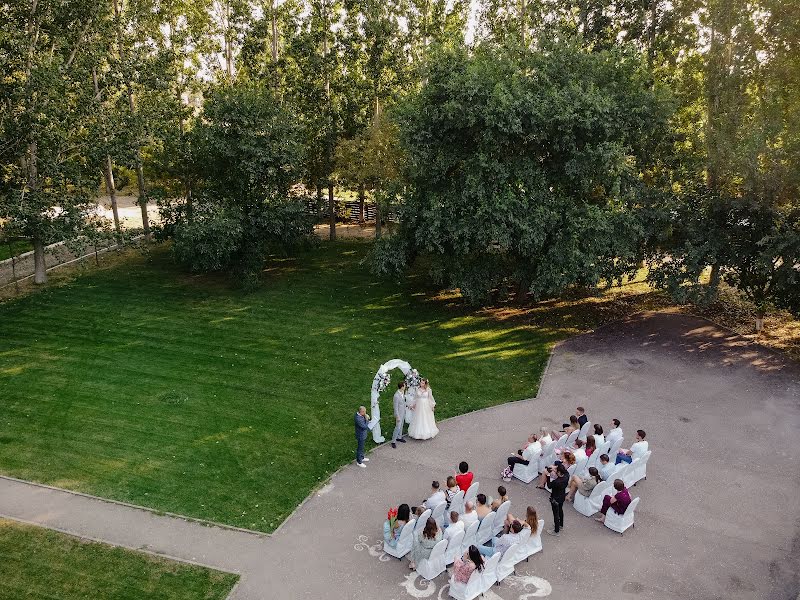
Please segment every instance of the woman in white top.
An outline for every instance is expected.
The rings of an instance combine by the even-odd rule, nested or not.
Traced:
[[[597,447],[602,446],[605,442],[605,437],[603,434],[603,429],[601,425],[595,423],[594,428],[594,435],[595,443]]]

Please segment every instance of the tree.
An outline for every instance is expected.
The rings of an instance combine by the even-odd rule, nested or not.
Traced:
[[[556,295],[573,285],[590,287],[634,271],[640,257],[642,230],[635,208],[645,189],[639,173],[648,165],[648,152],[666,124],[666,105],[653,89],[638,58],[619,50],[589,53],[568,42],[555,42],[544,49],[526,51],[480,48],[472,57],[462,50],[445,51],[432,62],[424,88],[401,110],[401,135],[409,155],[411,186],[400,229],[377,253],[377,267],[380,272],[394,272],[424,255],[438,281],[461,290],[472,301],[485,301],[492,292],[518,291],[520,299],[529,293],[538,298]]]
[[[192,132],[196,158],[195,178],[198,182],[195,217],[192,223],[184,220],[175,224],[175,251],[177,258],[196,271],[233,268],[247,285],[256,282],[266,254],[277,249],[287,250],[304,239],[311,231],[301,202],[290,195],[290,188],[299,180],[302,155],[299,127],[288,111],[280,107],[271,91],[251,84],[238,83],[232,86],[226,85],[212,91],[206,102],[201,120]]]
[[[86,226],[92,205],[90,198],[97,184],[96,160],[92,157],[91,125],[94,114],[92,72],[106,16],[102,6],[89,0],[64,4],[20,1],[0,4],[0,18],[7,26],[1,39],[0,61],[5,76],[0,86],[0,127],[3,141],[0,145],[0,161],[3,175],[0,181],[0,219],[16,235],[28,238],[34,246],[35,270],[34,282],[40,284],[47,280],[44,258],[45,243],[80,235]]]

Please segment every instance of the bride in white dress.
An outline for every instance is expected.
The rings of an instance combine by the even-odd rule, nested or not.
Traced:
[[[408,430],[408,435],[413,438],[422,440],[434,438],[439,431],[436,425],[434,414],[435,401],[427,379],[423,379],[417,391],[413,408],[414,410],[412,420]]]

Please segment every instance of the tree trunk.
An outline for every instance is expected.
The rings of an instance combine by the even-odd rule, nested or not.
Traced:
[[[106,155],[104,174],[107,191],[110,198],[113,217],[115,230],[119,241],[121,241],[122,237],[121,227],[119,218],[115,184],[112,167],[112,160],[110,155]]]
[[[720,265],[716,262],[712,267],[710,275],[709,283],[708,288],[708,295],[710,299],[716,296],[720,281],[721,275]]]
[[[43,241],[39,235],[35,235],[32,240],[34,249],[34,262],[35,266],[34,279],[34,284],[43,284],[47,282],[47,278],[45,258],[45,249]]]
[[[648,67],[652,70],[655,58],[655,43],[657,30],[658,8],[659,0],[650,0],[650,21],[648,31]]]
[[[329,236],[330,241],[336,241],[336,211],[334,195],[334,188],[333,184],[329,182],[328,187],[329,218],[330,231]]]
[[[137,142],[134,155],[137,178],[137,182],[139,190],[138,200],[141,210],[144,236],[147,241],[151,241],[151,235],[147,210],[147,198],[141,158],[141,148]],[[129,82],[127,85],[128,92],[129,108],[132,116],[135,116],[135,106],[133,92]]]
[[[276,0],[272,0],[271,11],[271,19],[272,41],[272,58],[274,66],[277,62],[278,58],[278,49],[277,16]],[[276,85],[277,87],[277,80]]]
[[[363,183],[359,183],[358,195],[359,203],[359,221],[362,226],[365,222],[365,187]]]
[[[765,311],[762,309],[757,309],[755,317],[755,328],[757,333],[763,332],[764,327],[764,323]]]
[[[526,44],[526,0],[519,0],[519,12],[520,28],[521,44],[523,48]]]
[[[375,230],[376,239],[380,239],[382,234],[381,214],[379,198],[376,194],[375,201],[375,214],[376,232]]]

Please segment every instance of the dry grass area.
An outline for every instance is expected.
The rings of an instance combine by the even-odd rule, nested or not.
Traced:
[[[768,312],[764,322],[764,330],[758,334],[755,330],[754,307],[733,288],[722,283],[718,300],[707,305],[691,304],[678,305],[662,292],[653,290],[644,280],[643,271],[635,279],[597,294],[587,295],[575,295],[528,305],[502,304],[484,309],[486,313],[502,320],[512,319],[540,327],[573,331],[577,334],[642,311],[655,310],[673,310],[700,316],[734,331],[752,341],[786,354],[793,359],[800,361],[800,321],[784,310]],[[459,297],[458,292],[441,294],[438,299],[454,301]]]

